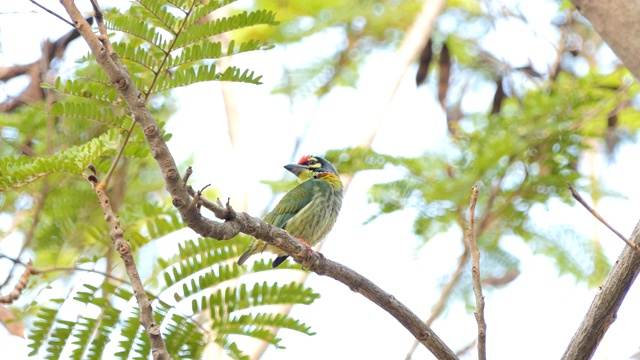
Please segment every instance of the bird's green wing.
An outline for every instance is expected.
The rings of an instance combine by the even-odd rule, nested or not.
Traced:
[[[287,193],[271,212],[265,216],[264,221],[278,227],[283,228],[290,219],[311,202],[315,194],[319,191],[320,181],[316,179],[310,179],[298,185]]]

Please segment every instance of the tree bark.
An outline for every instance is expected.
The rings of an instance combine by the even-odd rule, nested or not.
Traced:
[[[587,313],[568,346],[562,358],[563,360],[576,359],[591,359],[604,335],[617,316],[617,312],[626,295],[640,271],[640,253],[626,245],[605,281],[596,295]],[[632,233],[631,240],[635,245],[640,244],[640,221]]]
[[[602,0],[598,1],[584,0],[571,0],[580,13],[589,20],[593,27],[636,78],[640,80],[640,44],[637,40],[640,36],[640,3],[636,1],[620,0]]]

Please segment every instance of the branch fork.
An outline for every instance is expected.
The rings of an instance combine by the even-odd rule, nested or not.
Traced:
[[[118,90],[128,106],[136,123],[140,125],[152,154],[160,169],[172,201],[186,225],[200,235],[221,240],[229,239],[242,232],[263,240],[282,249],[309,270],[334,278],[360,293],[396,318],[401,324],[439,359],[457,359],[455,353],[416,315],[391,295],[385,292],[369,280],[345,266],[327,259],[322,259],[316,251],[308,255],[307,248],[282,229],[275,227],[245,213],[235,213],[228,203],[224,207],[219,200],[215,203],[207,202],[200,196],[200,200],[205,207],[214,204],[211,211],[225,221],[221,223],[202,216],[196,206],[190,206],[195,195],[191,194],[184,178],[189,178],[189,169],[182,179],[176,164],[160,132],[156,122],[146,105],[146,101],[116,56],[109,56],[103,49],[111,47],[108,38],[103,43],[93,32],[84,19],[72,0],[61,0],[62,4],[107,76]],[[129,273],[140,305],[141,319],[149,336],[155,359],[159,358],[170,359],[152,317],[143,319],[142,311],[151,315],[151,308],[141,283],[138,289],[139,277],[137,273]],[[106,215],[107,207],[111,211],[107,201],[100,200]],[[95,192],[101,199],[106,197],[104,191],[100,190]],[[99,11],[96,0],[92,0],[96,13]],[[115,217],[108,220],[111,227],[117,220]],[[98,24],[102,35],[106,35],[101,24]]]

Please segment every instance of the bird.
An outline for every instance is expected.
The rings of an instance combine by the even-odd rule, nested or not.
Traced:
[[[300,241],[311,253],[311,247],[321,242],[330,231],[335,223],[342,205],[343,195],[343,185],[335,168],[330,162],[319,156],[305,155],[295,164],[284,165],[285,169],[297,176],[300,183],[284,195],[275,208],[264,217],[263,221],[283,229]],[[272,267],[277,267],[289,257],[285,252],[259,239],[254,239],[247,250],[240,257],[237,262],[240,266],[251,256],[267,250],[278,255],[273,262]]]

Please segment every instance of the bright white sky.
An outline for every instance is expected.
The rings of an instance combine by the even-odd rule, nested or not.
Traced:
[[[321,154],[328,149],[355,146],[375,114],[371,104],[375,104],[389,54],[374,55],[362,74],[359,89],[338,89],[326,98],[314,114],[315,103],[309,102],[290,109],[286,99],[268,93],[277,83],[282,51],[276,50],[237,57],[233,63],[265,75],[262,86],[236,84],[241,119],[253,155],[261,160],[253,162],[248,185],[250,213],[260,214],[270,197],[268,189],[258,181],[280,179],[285,172],[281,167],[289,162],[291,149],[305,119],[313,116],[314,120],[299,154]],[[438,281],[451,272],[460,253],[459,234],[454,232],[439,236],[418,250],[418,241],[411,231],[414,212],[409,210],[385,216],[367,225],[361,225],[376,209],[367,203],[367,189],[375,183],[392,179],[397,175],[392,169],[358,174],[349,188],[338,223],[326,241],[322,251],[326,257],[349,266],[377,284],[425,319],[439,295]],[[528,247],[514,239],[506,244],[522,261],[522,274],[507,288],[486,294],[487,350],[490,359],[553,359],[561,356],[596,292],[566,276],[559,276],[550,261],[533,255]],[[317,335],[310,337],[292,332],[281,332],[286,350],[269,349],[263,359],[403,359],[413,341],[409,333],[389,315],[362,297],[332,279],[312,275],[307,283],[323,296],[312,305],[296,307],[292,315],[311,325]],[[231,193],[231,179],[220,175],[232,167],[224,110],[220,97],[219,84],[201,84],[175,92],[180,109],[167,127],[174,136],[169,145],[177,160],[184,161],[192,155],[196,184],[209,184],[225,193]],[[397,155],[412,156],[443,147],[446,132],[440,110],[429,87],[415,88],[413,68],[404,79],[373,146],[375,150]],[[39,43],[46,37],[55,38],[69,30],[66,24],[43,13],[23,13],[36,8],[27,1],[17,4],[0,4],[0,65],[31,62],[39,56]],[[638,220],[640,194],[636,184],[628,179],[628,170],[637,163],[638,145],[625,145],[620,150],[615,164],[606,165],[601,155],[595,157],[596,170],[607,187],[628,196],[627,200],[602,199],[598,209],[622,234],[629,235]],[[544,30],[555,11],[553,6],[545,5],[532,9],[522,8],[542,36],[533,36],[530,29],[501,24],[497,28],[496,53],[508,51],[516,56],[513,61],[522,62],[533,56],[535,66],[545,66],[539,55],[555,52],[544,38],[556,39]],[[597,351],[594,359],[627,359],[638,350],[637,325],[640,320],[640,310],[632,305],[640,302],[640,292],[636,286],[629,292],[615,322]],[[623,243],[581,208],[552,203],[548,209],[535,209],[539,223],[574,225],[588,235],[596,233],[613,262],[623,247]],[[432,327],[454,351],[463,347],[475,338],[476,324],[473,315],[460,304],[454,304]],[[0,328],[0,347],[7,358],[22,359],[28,352],[26,341],[7,335],[5,328]],[[88,51],[81,41],[76,41],[69,56],[73,59]],[[432,358],[424,348],[419,347],[413,359]],[[275,132],[280,134],[277,142],[264,136]],[[492,94],[481,93],[477,96],[483,100]],[[2,244],[0,250],[9,253],[11,249]]]

